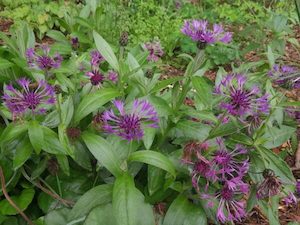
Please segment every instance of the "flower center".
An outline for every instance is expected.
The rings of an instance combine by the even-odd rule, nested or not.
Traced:
[[[233,197],[233,191],[228,188],[229,187],[224,187],[221,191],[221,197],[226,200],[227,200],[227,201],[232,199]]]
[[[242,109],[246,110],[250,108],[250,102],[249,93],[247,91],[239,90],[233,90],[230,95],[231,99],[231,105],[235,108],[233,109],[239,110],[237,109]]]
[[[125,136],[129,139],[141,138],[143,135],[143,131],[142,131],[139,117],[138,117],[134,115],[123,115],[125,116],[121,116],[119,127],[120,127],[122,135],[123,134],[125,134]]]
[[[221,165],[224,166],[228,165],[232,159],[231,155],[227,152],[222,150],[221,151],[217,151],[215,155],[215,159],[216,163]]]
[[[37,60],[39,68],[41,69],[45,69],[48,70],[52,68],[53,61],[51,57],[47,56],[39,56]]]
[[[32,92],[28,92],[30,93],[24,93],[24,101],[28,104],[28,108],[32,109],[32,110],[36,109],[36,107],[40,104],[40,100],[38,96],[34,93]]]
[[[209,171],[209,165],[203,161],[202,160],[197,162],[196,162],[194,166],[194,171],[195,171],[200,174],[204,176],[206,176],[206,175]]]
[[[101,73],[95,72],[97,73],[93,73],[95,74],[90,78],[91,84],[95,86],[103,82],[104,78],[104,77]]]

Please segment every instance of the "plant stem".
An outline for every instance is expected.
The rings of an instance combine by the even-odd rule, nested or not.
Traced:
[[[16,210],[23,218],[27,223],[31,225],[35,225],[27,216],[14,202],[10,197],[7,192],[6,187],[4,174],[1,165],[0,168],[0,177],[2,190],[4,195],[8,202],[12,207],[16,209]]]

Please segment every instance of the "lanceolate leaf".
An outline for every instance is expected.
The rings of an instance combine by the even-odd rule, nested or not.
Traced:
[[[17,145],[16,150],[13,161],[13,165],[14,169],[18,169],[20,167],[25,163],[27,159],[29,159],[33,151],[33,148],[28,138],[29,137],[26,137]]]
[[[79,218],[89,213],[96,206],[108,203],[112,201],[112,192],[113,186],[109,184],[103,184],[105,185],[100,185],[95,187],[91,189],[82,196],[81,197],[76,203],[69,215],[69,220],[73,220],[77,218]]]
[[[131,154],[129,158],[129,161],[134,161],[146,163],[162,169],[168,172],[175,177],[176,175],[175,167],[174,166],[170,160],[165,156],[162,154],[158,152],[147,150],[143,150],[145,151],[138,151]]]
[[[28,128],[28,123],[26,122],[18,124],[12,124],[14,123],[9,124],[6,128],[2,133],[1,137],[0,138],[0,145],[2,146],[7,142],[9,142],[17,139],[18,137],[26,132]]]
[[[135,187],[133,179],[129,174],[125,174],[122,176],[117,178],[114,185],[113,192],[113,213],[115,216],[117,221],[116,225],[154,225],[155,223],[153,212],[153,210],[149,204],[145,203],[143,194],[137,189]]]
[[[28,131],[28,135],[31,143],[36,153],[39,154],[44,145],[44,138],[43,127],[36,121],[31,121],[29,124]]]
[[[82,134],[82,137],[89,150],[99,162],[115,176],[118,176],[122,174],[120,158],[117,155],[113,150],[107,141],[101,137],[92,133],[91,133],[86,132]]]
[[[109,88],[104,88],[88,95],[83,98],[75,112],[74,120],[76,124],[77,123],[80,122],[79,121],[90,113],[96,110],[109,101],[120,95],[120,94],[117,90]]]
[[[207,223],[207,219],[205,214],[201,206],[192,204],[185,196],[181,195],[179,195],[173,202],[169,208],[166,215],[164,220],[163,225],[206,225]]]
[[[105,41],[101,35],[100,35],[95,31],[93,31],[93,35],[96,46],[98,50],[104,58],[110,65],[114,70],[119,71],[119,64],[117,59],[112,49],[109,44]]]
[[[101,224],[106,225],[116,225],[116,223],[113,211],[112,204],[105,204],[107,205],[102,205],[97,207],[92,210],[86,219],[84,225],[97,225]]]

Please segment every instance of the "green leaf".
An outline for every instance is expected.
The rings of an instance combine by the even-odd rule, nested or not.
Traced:
[[[237,127],[235,123],[231,122],[224,124],[219,126],[217,129],[213,130],[212,129],[209,135],[210,140],[211,139],[215,137],[222,136],[226,136],[234,133],[237,132],[239,127]]]
[[[14,64],[5,59],[1,58],[0,59],[0,70],[7,69],[13,66]]]
[[[257,148],[259,151],[259,153],[264,160],[265,164],[265,168],[271,169],[275,172],[276,176],[280,177],[280,178],[283,182],[288,184],[295,183],[295,179],[292,172],[290,168],[285,161],[270,150],[263,147],[257,147]]]
[[[26,137],[18,144],[16,148],[16,152],[14,156],[13,162],[13,166],[15,170],[21,167],[30,157],[33,151],[33,148],[28,138]]]
[[[71,220],[76,219],[83,216],[87,214],[95,207],[104,204],[106,204],[112,201],[112,189],[113,189],[112,185],[108,184],[103,184],[105,185],[100,185],[93,188],[88,191],[82,196],[79,199],[74,206],[68,217],[70,221]]]
[[[269,63],[271,69],[274,65],[275,63],[275,57],[273,53],[272,49],[269,45],[268,47],[267,56]]]
[[[65,128],[66,126],[67,128],[70,123],[72,119],[74,111],[74,107],[73,100],[71,96],[69,96],[65,102],[61,105],[61,113],[62,119],[61,123],[64,124]]]
[[[185,196],[181,195],[179,195],[173,202],[169,208],[167,212],[164,220],[163,225],[206,225],[207,223],[207,219],[205,214],[201,206],[198,206],[191,203]]]
[[[115,216],[117,222],[116,225],[154,225],[155,221],[152,208],[149,204],[145,203],[143,194],[139,190],[135,188],[134,182],[132,177],[125,173],[123,176],[117,178],[114,185],[113,190],[113,213]]]
[[[170,85],[176,82],[184,79],[184,78],[182,75],[181,77],[177,77],[164,80],[158,82],[151,91],[151,93],[157,93],[157,92],[162,90],[163,89],[164,89]]]
[[[149,150],[151,147],[155,137],[156,132],[156,128],[146,127],[145,126],[144,131],[143,141],[146,149]]]
[[[101,137],[92,133],[85,132],[82,134],[82,138],[84,141],[89,150],[99,162],[115,176],[119,176],[122,172],[121,168],[121,162],[118,156],[113,150],[107,141]]]
[[[24,189],[19,196],[11,196],[11,198],[19,208],[23,211],[27,208],[32,201],[35,193],[34,189]],[[1,201],[0,202],[0,214],[5,215],[17,215],[18,213],[15,208],[11,206],[9,202],[5,199]]]
[[[139,151],[135,152],[130,155],[128,160],[130,161],[134,161],[146,163],[153,166],[160,168],[168,172],[175,177],[176,175],[175,167],[174,166],[170,160],[165,156],[162,154],[158,152],[147,150],[143,150],[145,151]]]
[[[76,123],[80,122],[79,121],[90,113],[96,110],[109,101],[110,101],[121,94],[117,91],[117,90],[109,88],[103,88],[95,92],[85,96],[80,103],[78,107],[75,112],[74,121]]]
[[[206,81],[204,77],[193,77],[192,80],[192,84],[195,89],[196,89],[197,93],[197,95],[203,104],[208,108],[210,108],[212,104],[212,89],[211,85],[209,85]]]
[[[51,154],[61,155],[60,154],[66,155],[68,154],[66,150],[60,142],[58,138],[56,133],[52,130],[46,127],[43,127],[44,139],[44,141],[43,150]]]
[[[28,123],[26,122],[21,123],[23,124],[18,124],[12,123],[8,125],[2,133],[1,137],[0,138],[0,144],[2,147],[4,143],[10,142],[17,139],[20,136],[26,132],[28,128]]]
[[[102,205],[97,207],[92,210],[86,219],[84,225],[97,225],[101,224],[106,225],[116,225],[116,221],[113,213],[113,209],[112,204],[105,204],[107,205]]]
[[[101,35],[100,35],[95,31],[93,31],[93,35],[96,46],[98,50],[104,58],[110,65],[114,70],[119,71],[119,64],[117,59],[112,49],[109,44],[105,41]]]
[[[207,125],[195,122],[189,120],[185,120],[177,123],[175,128],[172,129],[173,135],[177,137],[181,137],[189,139],[199,140],[200,141],[204,141],[208,136],[209,132],[211,129],[211,127]]]
[[[263,136],[264,139],[268,140],[264,145],[264,147],[269,148],[273,148],[277,147],[281,145],[290,139],[293,134],[295,133],[296,129],[296,128],[284,125],[281,125],[280,128],[276,127],[268,127],[268,128]]]
[[[29,122],[28,131],[28,135],[31,143],[36,153],[39,154],[44,145],[44,139],[43,126],[42,126],[36,121],[31,121]]]
[[[55,210],[49,212],[45,217],[45,222],[44,220],[45,225],[67,225],[67,218],[70,211],[71,210],[66,208],[63,208]]]
[[[47,36],[59,42],[63,42],[67,44],[69,44],[70,43],[63,33],[59,31],[55,30],[50,30],[47,32]]]

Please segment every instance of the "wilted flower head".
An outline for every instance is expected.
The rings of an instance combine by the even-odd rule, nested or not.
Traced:
[[[232,39],[232,34],[229,32],[225,32],[222,25],[216,24],[214,24],[212,29],[209,29],[209,25],[207,21],[205,20],[186,20],[181,30],[183,34],[187,35],[195,41],[202,43],[213,44],[217,42],[229,43]]]
[[[158,116],[154,108],[148,101],[144,100],[135,100],[131,108],[125,110],[125,104],[121,101],[117,100],[113,102],[113,103],[119,113],[115,113],[112,109],[104,112],[102,117],[103,119],[103,129],[108,133],[116,134],[122,138],[129,141],[142,139],[144,133],[142,125],[146,125],[150,127],[157,128],[158,126]]]
[[[69,139],[73,141],[79,138],[81,134],[81,130],[78,128],[74,127],[70,127],[66,129],[66,132]]]
[[[275,64],[272,69],[268,72],[268,75],[273,79],[276,84],[281,85],[288,85],[293,88],[300,88],[300,71],[297,71],[297,69],[293,67],[285,65],[279,66],[281,65]]]
[[[21,89],[19,90],[14,88],[12,84],[7,85],[6,88],[5,93],[2,98],[3,98],[5,104],[14,116],[19,116],[29,111],[33,113],[33,114],[38,113],[43,113],[47,110],[44,107],[47,105],[51,105],[55,103],[55,93],[53,87],[47,84],[45,80],[41,80],[35,85],[25,78],[20,78],[17,82]]]
[[[40,46],[42,50],[42,54],[39,54],[32,48],[27,49],[25,54],[27,61],[28,65],[33,68],[39,69],[44,71],[48,71],[53,68],[59,68],[63,59],[61,55],[57,53],[52,56],[50,54],[50,50],[49,46],[45,45]]]
[[[110,80],[113,84],[114,82],[114,84],[118,82],[118,73],[117,73],[114,71],[110,70],[109,72],[108,70],[108,75],[107,76],[108,80]]]
[[[226,183],[221,190],[217,195],[217,197],[219,200],[219,205],[217,211],[217,218],[221,223],[230,222],[240,221],[246,216],[245,203],[245,202],[241,200],[238,200],[237,197],[243,194],[244,194],[248,193],[242,189],[238,187],[234,190],[230,189],[228,185]]]
[[[263,173],[264,180],[263,181],[258,187],[257,192],[257,198],[260,199],[273,196],[279,194],[281,190],[282,184],[282,183],[278,177],[276,177],[274,171],[269,169],[265,169]]]
[[[97,67],[104,61],[105,61],[104,57],[101,55],[99,51],[95,50],[93,50],[93,52],[92,50],[90,54],[91,58],[90,63],[93,68],[96,67]]]
[[[98,69],[94,69],[94,70],[87,72],[86,74],[90,79],[91,84],[95,86],[100,85],[104,82],[104,76]]]
[[[157,61],[162,57],[164,53],[161,46],[160,42],[156,40],[157,41],[149,42],[145,43],[145,47],[149,52],[149,56],[148,54],[147,60],[150,61],[156,62]]]
[[[232,75],[234,74],[230,74],[224,77],[220,84],[216,88],[215,93],[224,97],[224,101],[220,102],[220,107],[226,110],[230,114],[234,116],[239,116],[252,115],[256,113],[262,113],[267,114],[269,111],[268,94],[262,95],[260,90],[257,86],[253,86],[248,88],[246,86],[247,79],[244,75],[238,74]]]
[[[192,160],[196,158],[198,154],[201,154],[201,152],[206,150],[210,147],[209,146],[207,142],[203,142],[191,141],[184,146],[183,153],[182,161],[187,163],[192,162]]]

